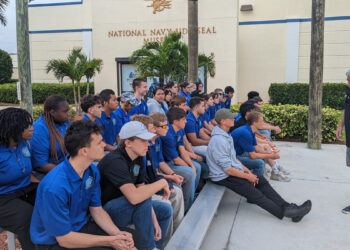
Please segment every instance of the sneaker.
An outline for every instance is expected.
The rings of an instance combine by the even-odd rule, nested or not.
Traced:
[[[343,210],[342,208],[342,212],[346,214],[350,214],[350,206],[345,207]]]
[[[284,182],[290,182],[291,180],[290,178],[285,176],[281,173],[276,174],[272,171],[270,179],[272,180]]]
[[[265,179],[268,179],[269,177],[269,172],[267,168],[265,167],[263,176],[264,176]]]
[[[285,175],[289,175],[290,173],[288,170],[281,166],[278,166],[279,171],[280,171]]]

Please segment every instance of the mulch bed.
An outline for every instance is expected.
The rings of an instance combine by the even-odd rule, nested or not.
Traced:
[[[8,246],[6,241],[7,239],[7,234],[5,230],[4,232],[0,233],[0,249],[3,250],[8,250]],[[16,250],[20,250],[21,248],[19,241],[16,238]]]

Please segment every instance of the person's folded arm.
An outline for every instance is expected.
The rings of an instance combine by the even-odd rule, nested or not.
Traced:
[[[208,145],[209,141],[201,139],[197,137],[196,133],[189,133],[187,134],[186,134],[188,138],[192,145],[193,146],[197,146]]]

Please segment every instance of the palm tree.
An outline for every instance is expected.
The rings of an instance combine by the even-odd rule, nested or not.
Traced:
[[[4,26],[6,26],[7,22],[5,16],[5,7],[8,5],[9,1],[10,0],[0,0],[0,23]]]
[[[62,60],[56,59],[50,60],[46,68],[46,72],[48,73],[52,70],[56,78],[57,78],[61,83],[66,76],[71,79],[72,83],[74,100],[77,112],[79,114],[81,113],[80,104],[80,82],[82,78],[85,74],[88,68],[87,65],[87,58],[82,52],[82,48],[74,48],[66,60]],[[76,87],[75,85],[76,82]]]
[[[137,72],[140,77],[158,76],[160,79],[160,86],[163,86],[165,80],[169,79],[176,81],[182,81],[187,77],[188,69],[188,45],[181,41],[181,33],[169,33],[162,43],[153,42],[145,44],[142,48],[133,52],[129,60],[137,66]],[[215,77],[215,63],[213,55],[208,57],[204,54],[199,54],[198,59],[198,67],[205,66],[207,69],[211,77]]]
[[[89,94],[89,86],[90,80],[94,77],[96,73],[100,73],[100,72],[102,69],[103,62],[102,59],[92,59],[90,60],[86,59],[86,67],[85,74],[84,74],[87,80],[87,87],[86,94]]]

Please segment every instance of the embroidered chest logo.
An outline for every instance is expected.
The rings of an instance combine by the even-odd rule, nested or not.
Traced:
[[[86,180],[85,184],[85,188],[86,190],[91,188],[93,186],[93,182],[94,178],[92,176],[88,176],[90,177]]]
[[[181,140],[181,135],[178,135],[177,138],[177,139],[178,144]]]
[[[166,9],[170,9],[171,7],[171,0],[144,0],[146,1],[150,1],[154,2],[146,7],[152,7],[153,9],[153,14],[157,14],[155,13],[160,12]]]
[[[139,175],[140,167],[137,163],[135,166],[134,164],[133,170],[133,174],[135,177]]]
[[[113,118],[112,121],[113,125],[115,126],[117,123],[116,119]]]
[[[22,154],[26,157],[31,157],[31,154],[27,146],[26,146],[22,148]]]
[[[160,145],[158,143],[156,146],[156,152],[160,152]]]

